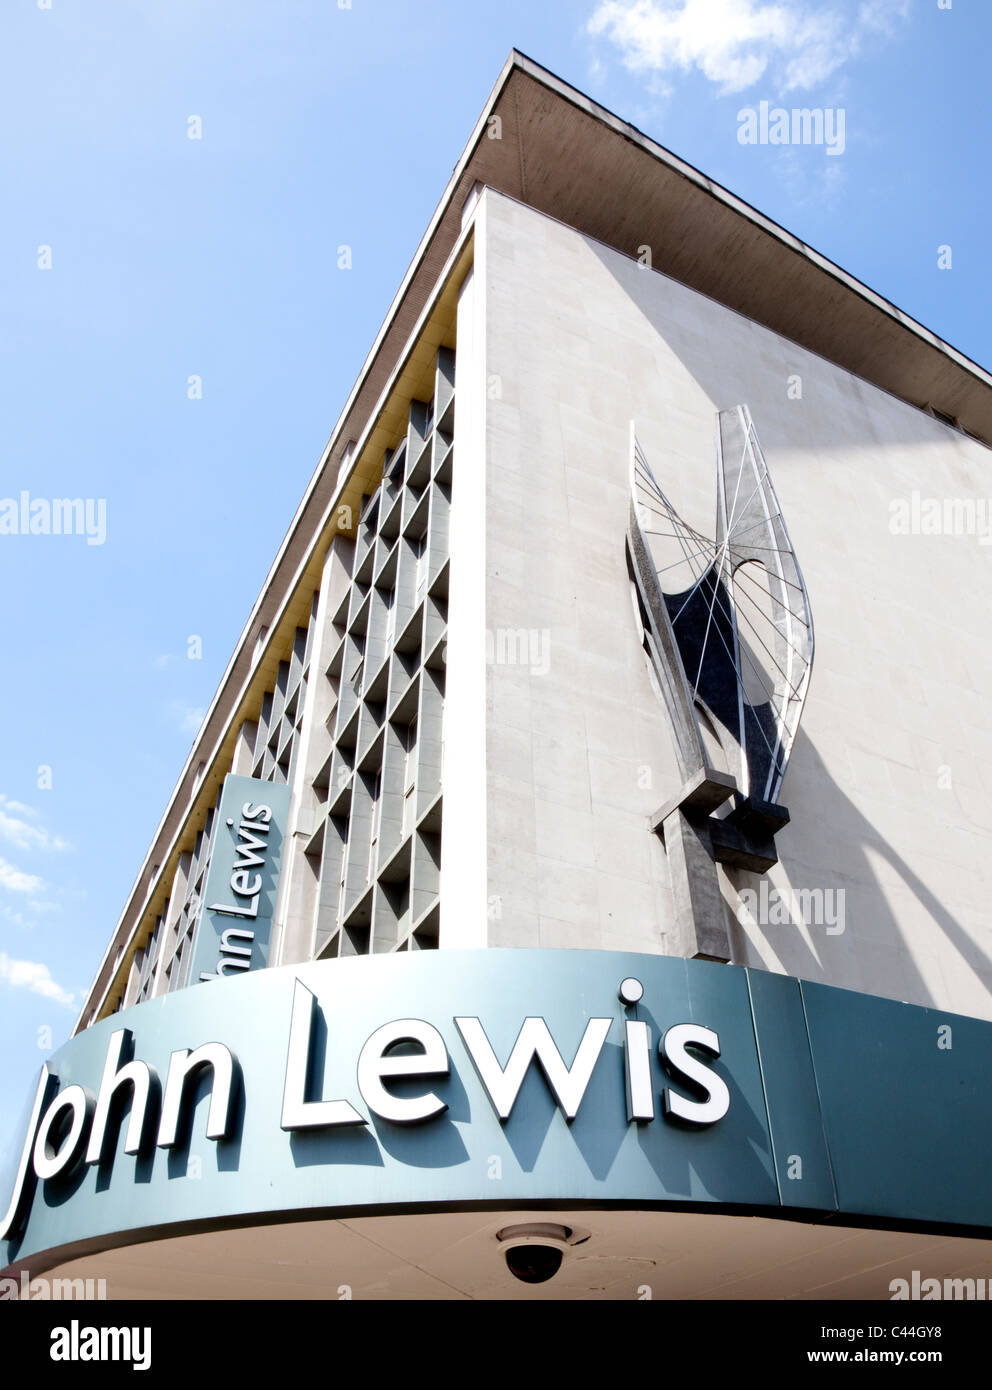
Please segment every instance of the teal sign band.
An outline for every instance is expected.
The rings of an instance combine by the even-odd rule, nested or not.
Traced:
[[[728,965],[622,953],[550,950],[441,951],[310,963],[251,973],[149,1001],[92,1026],[53,1056],[42,1074],[0,1203],[11,1197],[0,1241],[0,1265],[37,1273],[72,1256],[145,1239],[275,1220],[472,1207],[677,1207],[992,1234],[992,1187],[985,1176],[992,1139],[992,1024]]]
[[[213,843],[202,896],[202,909],[193,944],[190,984],[264,968],[267,964],[272,921],[289,805],[289,786],[231,774],[226,777],[215,815]]]

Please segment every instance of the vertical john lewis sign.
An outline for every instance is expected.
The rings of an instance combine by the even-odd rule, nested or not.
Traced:
[[[214,838],[202,896],[202,911],[194,940],[190,984],[266,967],[289,802],[289,786],[231,774],[226,777],[216,813]]]

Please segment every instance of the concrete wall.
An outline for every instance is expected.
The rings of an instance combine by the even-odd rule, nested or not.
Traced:
[[[893,503],[910,498],[988,498],[988,449],[749,320],[490,189],[483,198],[486,358],[487,776],[489,944],[669,951],[672,909],[664,849],[644,821],[679,785],[670,735],[637,638],[624,557],[630,419],[662,486],[686,519],[712,534],[715,505],[715,413],[742,402],[749,405],[809,591],[818,642],[809,699],[781,797],[794,818],[777,839],[781,861],[766,878],[775,891],[821,890],[791,924],[757,908],[754,920],[738,921],[739,890],[759,887],[758,878],[738,871],[724,878],[736,962],[983,1017],[992,1017],[988,910],[992,873],[985,850],[992,825],[992,662],[983,641],[992,551],[974,535],[893,535]]]

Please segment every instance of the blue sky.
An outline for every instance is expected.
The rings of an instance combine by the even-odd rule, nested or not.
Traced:
[[[0,224],[0,417],[4,421],[1,499],[79,497],[105,503],[106,536],[0,534],[5,660],[0,806],[0,1151],[14,1147],[20,1109],[41,1059],[67,1036],[199,724],[284,532],[396,288],[510,47],[516,46],[793,231],[981,364],[991,366],[988,282],[988,53],[992,47],[992,5],[974,0],[688,0],[507,0],[486,7],[447,0],[208,0],[9,0],[0,19],[0,166],[5,208]],[[739,112],[762,103],[845,111],[845,149],[741,144]],[[352,247],[352,269],[338,269],[339,245]],[[951,247],[950,269],[938,269],[938,247]],[[201,378],[202,399],[188,398],[190,377]]]

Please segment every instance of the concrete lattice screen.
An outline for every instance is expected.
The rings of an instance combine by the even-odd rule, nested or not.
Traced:
[[[331,710],[320,733],[327,747],[307,790],[318,809],[304,855],[313,883],[313,954],[324,958],[396,950],[434,949],[438,945],[444,649],[447,632],[448,536],[454,416],[454,353],[439,349],[432,400],[411,402],[406,437],[384,456],[381,482],[364,501],[350,560],[350,582],[334,610],[330,661],[321,674],[333,692]],[[323,649],[318,628],[319,593],[314,593],[306,626],[297,627],[291,651],[279,665],[275,682],[263,695],[257,723],[242,728],[242,771],[265,782],[295,783],[307,693]],[[191,851],[182,852],[166,907],[135,960],[121,1008],[187,986],[204,881],[212,850],[215,807],[211,807]]]
[[[441,766],[454,398],[454,354],[443,348],[438,353],[433,400],[411,403],[406,439],[385,454],[381,484],[364,504],[354,548],[351,583],[333,618],[338,641],[326,673],[337,685],[332,754],[313,786],[326,797],[326,812],[306,850],[319,884],[314,953],[324,958],[386,951],[436,948],[438,935],[441,815]]]

